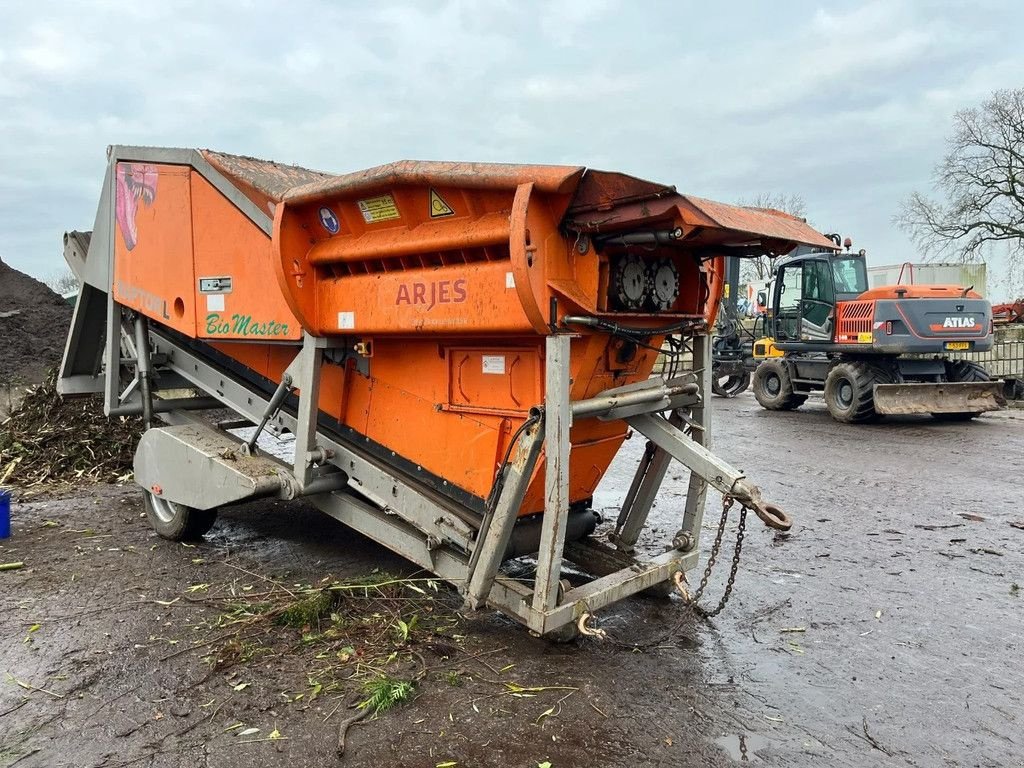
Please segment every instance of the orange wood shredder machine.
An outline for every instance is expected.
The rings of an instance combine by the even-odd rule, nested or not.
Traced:
[[[65,235],[65,256],[82,282],[58,385],[64,394],[103,393],[107,414],[142,414],[146,428],[136,454],[135,471],[153,527],[169,539],[201,535],[212,526],[218,507],[259,497],[302,498],[458,587],[471,607],[495,607],[543,635],[587,631],[593,612],[635,592],[676,582],[686,594],[684,573],[695,566],[706,490],[709,485],[774,527],[789,527],[785,513],[763,501],[756,486],[710,451],[710,335],[723,290],[724,257],[786,252],[799,244],[834,246],[802,221],[775,211],[737,207],[679,194],[671,186],[579,167],[405,161],[340,176],[210,151],[112,146],[93,231]],[[678,531],[655,557],[638,557],[638,540],[672,458],[692,472]],[[597,535],[592,500],[597,487],[631,429],[649,440],[619,515]],[[294,459],[283,460],[260,449],[258,438],[265,431],[294,434]],[[503,564],[524,556],[537,562],[533,580],[508,577]],[[592,578],[575,586],[562,578],[564,560]],[[227,407],[239,416],[233,423],[215,422],[204,412]],[[227,429],[245,422],[250,427],[246,441]],[[664,370],[652,375],[663,347]]]

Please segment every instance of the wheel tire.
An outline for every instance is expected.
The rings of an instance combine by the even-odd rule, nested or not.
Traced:
[[[824,401],[833,419],[845,423],[862,423],[876,420],[881,417],[874,409],[874,385],[889,382],[888,377],[880,370],[862,362],[840,362],[831,369],[826,377],[824,388]]]
[[[755,397],[760,405],[769,410],[792,410],[806,402],[808,396],[794,392],[788,367],[784,362],[777,360],[764,360],[756,369],[753,376],[753,390]]]
[[[216,510],[200,510],[164,499],[146,491],[145,502],[147,517],[154,530],[163,538],[174,541],[183,541],[199,539],[209,531],[215,522],[217,514]]]
[[[992,379],[982,365],[975,362],[967,360],[945,360],[946,379],[951,382],[986,382]],[[968,421],[980,415],[980,412],[954,412],[952,413],[932,413],[933,418],[942,421]]]
[[[742,373],[719,378],[713,375],[712,382],[712,391],[715,395],[726,398],[732,398],[742,393],[749,387],[751,380],[751,376],[749,372],[745,371]]]
[[[947,380],[953,382],[986,382],[991,380],[990,376],[983,366],[975,362],[966,360],[947,360],[945,363]]]

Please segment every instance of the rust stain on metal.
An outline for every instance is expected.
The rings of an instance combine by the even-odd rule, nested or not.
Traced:
[[[683,200],[697,212],[708,218],[717,227],[764,237],[822,247],[826,249],[835,249],[836,244],[798,218],[782,212],[770,209],[735,206],[689,195],[682,195]]]
[[[623,203],[655,199],[676,194],[675,187],[648,181],[621,173],[592,170],[587,170],[583,177],[570,205],[568,215],[574,215],[591,211],[606,210]]]
[[[278,203],[288,191],[295,187],[336,178],[334,175],[297,166],[282,164],[250,157],[234,155],[201,149],[201,153],[207,161],[222,173],[233,178],[257,191],[269,199]]]
[[[572,190],[585,169],[577,166],[530,165],[457,162],[401,161],[351,173],[317,180],[287,192],[284,198],[289,204],[298,204],[319,198],[339,196],[355,192],[366,192],[386,189],[400,185],[459,187],[471,189],[511,190],[522,184],[532,182],[538,190],[558,194],[567,194]]]

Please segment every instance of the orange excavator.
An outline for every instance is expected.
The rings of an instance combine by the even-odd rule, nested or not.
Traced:
[[[988,351],[993,345],[992,310],[990,303],[972,289],[953,285],[896,285],[869,289],[864,254],[832,250],[809,252],[781,260],[775,266],[771,301],[770,338],[754,343],[754,355],[763,359],[754,372],[753,391],[760,405],[771,410],[793,410],[813,395],[821,395],[833,419],[850,423],[870,421],[887,414],[929,414],[942,420],[968,420],[1006,405],[1002,382],[991,381],[982,365],[949,355]]]

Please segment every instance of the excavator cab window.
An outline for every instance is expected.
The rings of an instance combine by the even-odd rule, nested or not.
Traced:
[[[794,341],[799,339],[799,329],[803,290],[802,269],[800,263],[781,267],[776,277],[775,324],[775,336],[777,340]]]
[[[832,259],[832,272],[836,293],[840,295],[840,300],[849,300],[855,298],[868,289],[868,284],[865,260],[859,256],[842,256]]]
[[[775,334],[777,339],[782,341],[831,342],[833,338],[836,291],[832,266],[827,258],[809,258],[794,263],[782,266],[778,276],[778,304],[776,314]]]
[[[827,260],[807,260],[802,264],[803,292],[800,314],[800,329],[801,339],[807,341],[821,341],[830,342],[832,338],[833,322],[835,303],[835,294],[832,271]]]

